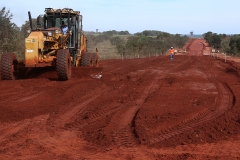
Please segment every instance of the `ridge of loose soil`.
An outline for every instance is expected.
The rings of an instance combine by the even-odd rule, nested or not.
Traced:
[[[190,52],[185,55],[176,55],[174,60],[170,61],[169,56],[163,56],[147,58],[116,60],[106,60],[100,61],[100,68],[73,68],[73,78],[67,81],[58,81],[56,72],[48,68],[35,69],[30,72],[27,77],[12,81],[0,81],[0,159],[240,159],[240,98],[239,61],[235,59],[228,59],[226,63],[222,57],[218,59],[210,56],[201,56],[203,46],[198,43],[207,43],[202,39],[192,39],[187,46]],[[191,54],[192,50],[196,53]]]

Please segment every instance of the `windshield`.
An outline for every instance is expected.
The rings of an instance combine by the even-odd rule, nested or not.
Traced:
[[[61,28],[62,21],[64,21],[64,24],[67,25],[68,23],[68,18],[63,18],[59,19],[61,18],[56,18],[55,25],[55,27],[57,27]]]
[[[55,18],[55,20],[54,22],[54,18],[52,17],[48,17],[46,25],[47,25],[46,28],[56,27],[61,28],[61,24],[63,20],[64,22],[65,23],[63,24],[68,25],[68,18]],[[53,23],[55,22],[55,24]]]

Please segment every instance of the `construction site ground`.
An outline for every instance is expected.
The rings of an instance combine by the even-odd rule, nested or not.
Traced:
[[[194,54],[190,53],[180,55],[176,54],[172,62],[168,55],[148,58],[108,60],[99,61],[99,67],[72,68],[72,79],[65,81],[58,81],[56,71],[50,68],[37,68],[29,72],[26,77],[11,81],[5,80],[0,81],[0,160],[17,159],[21,160],[26,159],[60,159],[128,159],[177,159],[216,159],[220,160],[231,159],[240,159],[240,63],[234,58],[225,60],[220,57],[202,56],[201,51],[203,46],[198,44],[204,39],[194,39],[189,46],[190,50],[199,51]]]

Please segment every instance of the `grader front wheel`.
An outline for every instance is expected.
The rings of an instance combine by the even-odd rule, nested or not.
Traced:
[[[69,51],[65,49],[61,49],[57,51],[56,61],[56,65],[57,73],[59,80],[69,80],[71,77],[71,60]]]
[[[2,54],[0,63],[1,65],[1,78],[4,80],[13,80],[15,79],[15,75],[14,75],[17,68],[16,69],[17,65],[17,62],[18,64],[16,57],[14,53],[5,53],[3,54]]]

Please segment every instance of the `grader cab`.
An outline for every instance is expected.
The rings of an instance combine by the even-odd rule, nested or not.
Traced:
[[[20,62],[16,59],[15,53],[3,53],[1,57],[1,79],[11,80],[15,79],[15,76],[19,69],[24,68],[30,69],[38,67],[44,67],[51,66],[56,68],[57,73],[59,80],[67,80],[71,78],[71,70],[72,66],[76,67],[81,66],[98,66],[98,53],[97,48],[95,53],[91,53],[87,52],[87,40],[85,36],[82,32],[82,16],[79,11],[75,11],[69,8],[57,9],[49,8],[45,8],[45,12],[44,16],[38,16],[37,21],[37,27],[33,30],[32,24],[32,20],[30,12],[28,12],[30,25],[31,29],[29,35],[25,40],[25,57],[24,61]],[[64,30],[62,24],[64,24]]]

